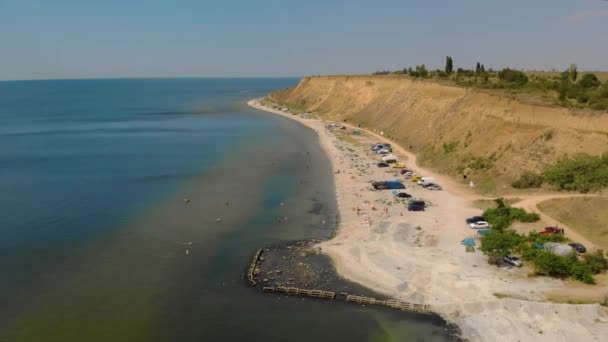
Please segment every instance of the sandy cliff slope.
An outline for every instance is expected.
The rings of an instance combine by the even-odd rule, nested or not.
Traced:
[[[296,88],[275,92],[269,96],[274,102],[287,104],[294,108],[313,111],[326,120],[344,121],[380,131],[421,155],[421,162],[438,171],[454,175],[466,174],[476,176],[480,182],[487,182],[486,187],[490,191],[517,178],[524,170],[539,171],[565,154],[581,152],[599,154],[608,151],[608,115],[577,112],[563,108],[522,103],[507,96],[494,95],[477,90],[445,85],[427,81],[417,81],[402,77],[366,76],[304,77]]]

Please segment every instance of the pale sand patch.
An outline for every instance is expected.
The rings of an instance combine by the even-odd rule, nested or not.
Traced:
[[[332,258],[339,273],[346,278],[374,290],[402,300],[430,304],[434,311],[461,327],[464,337],[474,341],[602,341],[608,334],[608,309],[597,304],[575,305],[535,302],[545,300],[545,293],[564,287],[564,282],[548,278],[528,278],[529,269],[500,269],[489,265],[481,252],[467,253],[460,243],[464,238],[476,236],[474,232],[464,224],[465,218],[480,213],[472,204],[472,197],[462,185],[418,167],[415,163],[415,156],[400,148],[395,148],[395,154],[405,160],[407,167],[424,176],[434,177],[444,186],[445,191],[428,191],[408,181],[406,192],[433,203],[425,212],[408,212],[403,204],[383,204],[395,200],[390,191],[371,191],[370,180],[390,180],[398,177],[374,166],[379,157],[370,155],[361,145],[338,139],[335,134],[324,128],[325,123],[319,120],[305,119],[267,107],[254,100],[248,103],[252,107],[284,116],[298,121],[318,132],[320,143],[330,159],[335,176],[336,191],[341,220],[340,228],[335,238],[319,244],[323,251]],[[383,140],[371,132],[358,139],[364,144]],[[372,221],[367,225],[363,214]],[[366,172],[358,171],[362,166]],[[358,216],[356,208],[361,208]]]

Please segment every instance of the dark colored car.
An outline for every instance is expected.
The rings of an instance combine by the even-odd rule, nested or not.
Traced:
[[[377,163],[377,167],[382,168],[389,167],[389,164],[384,162],[379,162],[381,163]]]
[[[392,189],[405,189],[405,185],[403,185],[403,183],[396,181],[379,181],[377,182],[373,182],[372,185],[375,189],[379,190]]]
[[[412,198],[412,195],[409,194],[404,192],[400,192],[395,195],[399,198]]]
[[[569,246],[570,246],[577,251],[577,253],[583,254],[584,253],[587,251],[585,246],[579,243],[570,243]]]
[[[425,202],[423,201],[413,201],[409,203],[408,207],[408,211],[424,211],[426,206]]]
[[[482,216],[474,216],[469,218],[468,218],[465,220],[467,224],[475,223],[481,221],[485,221],[485,218]]]
[[[401,169],[400,172],[400,174],[410,173],[414,171],[412,171],[407,169]]]

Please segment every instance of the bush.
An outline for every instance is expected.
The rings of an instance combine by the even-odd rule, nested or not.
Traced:
[[[488,170],[493,167],[494,163],[494,159],[491,157],[472,157],[470,161],[469,162],[468,166],[470,169],[477,170],[481,171]]]
[[[577,84],[580,88],[588,89],[591,88],[596,88],[600,86],[601,84],[600,80],[599,80],[595,74],[587,73],[585,73],[582,77]]]
[[[489,257],[487,263],[498,265],[502,264],[502,258],[512,252],[518,252],[523,260],[534,263],[536,275],[543,275],[560,278],[566,278],[571,277],[587,284],[595,284],[594,274],[598,274],[604,271],[608,270],[608,261],[601,250],[594,253],[586,254],[581,262],[574,252],[565,256],[560,256],[548,251],[536,248],[537,244],[543,244],[546,242],[562,242],[566,239],[560,235],[543,235],[533,232],[525,236],[509,231],[493,231],[492,233],[482,237],[480,250]]]
[[[510,216],[515,220],[526,223],[532,222],[536,222],[540,220],[540,216],[536,213],[533,212],[529,213],[527,212],[523,209],[519,208],[509,207],[510,209]]]
[[[513,187],[518,189],[533,188],[539,188],[544,181],[543,176],[529,171],[522,174],[519,179],[513,182],[512,185]]]
[[[590,269],[588,265],[577,262],[571,265],[570,273],[573,278],[587,284],[595,284],[595,280]]]
[[[522,236],[519,235],[513,232],[495,231],[491,233],[486,235],[481,238],[481,245],[480,250],[488,255],[502,257],[507,255],[519,245],[522,241]]]
[[[546,181],[560,190],[577,190],[583,192],[587,192],[604,188],[608,186],[608,153],[601,156],[593,156],[586,154],[579,154],[571,158],[564,158],[546,169],[543,176]]]
[[[446,154],[453,152],[456,150],[459,144],[459,142],[457,141],[451,141],[453,142],[445,143],[443,145],[443,149]]]
[[[488,258],[488,264],[497,266],[502,264],[502,262],[503,256],[496,254],[490,254]]]
[[[593,274],[598,274],[604,271],[608,270],[608,261],[604,255],[604,253],[602,250],[598,250],[594,253],[589,253],[584,255],[583,258],[585,262],[589,267],[589,268]]]
[[[506,68],[502,70],[498,73],[499,80],[500,79],[506,82],[513,83],[517,85],[523,85],[527,83],[528,82],[528,78],[525,73],[520,71],[507,68]]]
[[[518,248],[520,253],[523,260],[528,261],[534,260],[540,250],[536,248],[532,245],[529,243],[523,243]]]
[[[575,261],[576,259],[574,253],[568,256],[559,256],[548,251],[539,251],[535,257],[534,262],[537,274],[542,275],[548,275],[554,277],[565,278],[570,276],[573,261],[571,255],[573,255]]]
[[[521,222],[535,222],[540,219],[539,215],[535,213],[527,213],[524,209],[511,207],[506,205],[503,198],[496,199],[497,207],[495,208],[490,208],[485,210],[483,215],[488,222],[492,225],[494,229],[503,230],[511,225],[514,220],[517,220]]]

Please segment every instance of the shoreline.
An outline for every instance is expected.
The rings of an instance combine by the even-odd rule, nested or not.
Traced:
[[[480,252],[466,253],[459,243],[462,239],[471,236],[471,231],[463,223],[465,218],[479,213],[479,209],[473,207],[466,189],[452,180],[417,166],[415,156],[388,139],[368,130],[361,129],[365,137],[359,138],[360,146],[339,141],[335,134],[325,129],[323,120],[307,119],[262,105],[258,100],[251,100],[247,104],[256,109],[283,116],[299,122],[318,132],[320,144],[330,160],[335,179],[336,196],[341,222],[337,235],[328,241],[319,244],[323,253],[331,258],[338,273],[346,279],[353,281],[379,293],[402,300],[429,304],[433,312],[461,328],[463,337],[472,340],[557,340],[567,338],[599,341],[608,331],[608,310],[596,304],[590,305],[559,304],[544,302],[544,292],[563,287],[563,281],[546,278],[528,278],[523,270],[501,270],[489,265]],[[405,213],[387,201],[387,193],[369,191],[369,181],[396,178],[370,165],[374,161],[361,148],[365,143],[382,141],[393,144],[394,154],[402,157],[409,168],[421,175],[434,177],[446,190],[437,192],[429,192],[407,183],[407,192],[431,202],[430,210],[420,213]],[[379,206],[386,206],[386,214],[372,211],[368,213],[375,223],[364,227],[354,209],[360,207],[362,202]],[[559,312],[559,316],[537,315],[530,318],[530,313]]]

